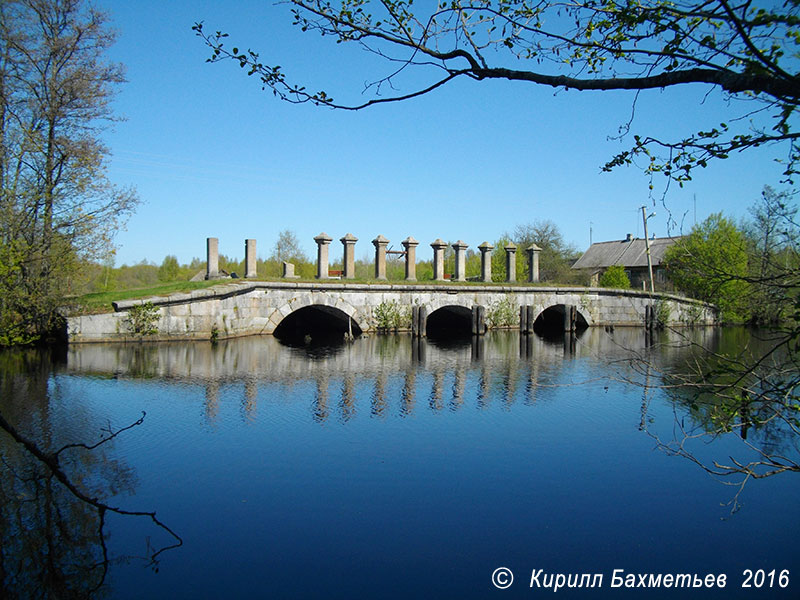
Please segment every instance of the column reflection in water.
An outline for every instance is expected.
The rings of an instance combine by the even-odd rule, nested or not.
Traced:
[[[328,392],[329,382],[328,373],[324,371],[316,372],[315,380],[316,386],[312,407],[313,419],[317,422],[322,422],[326,421],[329,415],[328,404]]]
[[[206,419],[210,422],[215,422],[219,411],[219,391],[220,385],[218,380],[212,380],[207,383],[205,387],[205,402],[204,407]]]
[[[441,366],[437,366],[433,373],[433,384],[429,401],[430,408],[436,411],[440,411],[443,406],[442,401],[445,373]]]
[[[477,404],[478,408],[483,409],[489,405],[491,400],[491,379],[492,381],[490,363],[487,361],[482,361],[480,365],[480,377],[478,385],[478,389]]]
[[[457,364],[454,370],[454,377],[451,402],[450,406],[451,410],[458,410],[463,406],[466,380],[465,366],[461,364]]]
[[[347,371],[343,377],[342,386],[342,391],[340,403],[341,420],[346,423],[356,416],[355,376],[352,372]]]
[[[377,374],[375,378],[373,392],[371,402],[371,415],[382,418],[386,416],[387,412],[386,389],[387,374],[382,368]]]
[[[408,335],[373,336],[309,353],[303,348],[287,348],[271,337],[254,337],[222,342],[215,348],[206,342],[140,345],[90,345],[69,347],[68,372],[108,373],[118,378],[137,379],[147,372],[149,381],[160,378],[161,386],[185,383],[202,385],[204,417],[211,423],[226,417],[224,389],[241,382],[244,396],[237,402],[238,414],[251,423],[257,423],[259,395],[270,403],[302,403],[308,381],[315,391],[308,397],[311,416],[317,423],[329,419],[333,400],[337,417],[345,424],[357,417],[360,402],[371,416],[409,415],[418,410],[417,399],[420,394],[428,399],[427,406],[431,411],[458,410],[474,397],[476,408],[487,408],[497,399],[508,410],[520,399],[531,405],[555,376],[564,360],[605,360],[649,347],[642,328],[617,328],[613,331],[588,330],[580,335],[550,340],[513,331],[501,331],[444,346]],[[682,344],[658,342],[658,355],[675,361],[692,346],[688,341]],[[716,333],[697,331],[693,335],[713,344]],[[335,401],[330,397],[330,385],[336,386]],[[676,334],[659,332],[659,336],[672,336]]]
[[[258,388],[257,380],[251,377],[247,377],[245,380],[244,396],[242,406],[242,413],[245,420],[251,423],[255,422],[256,415]]]
[[[404,383],[401,394],[401,408],[400,410],[401,416],[409,416],[413,413],[415,401],[417,372],[415,368],[411,367],[406,370],[405,374]]]

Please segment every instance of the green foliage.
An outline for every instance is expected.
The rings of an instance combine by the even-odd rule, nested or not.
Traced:
[[[285,261],[297,264],[304,263],[308,263],[309,259],[303,251],[299,240],[294,232],[290,230],[284,230],[279,233],[270,258],[280,264]]]
[[[2,263],[0,270],[0,345],[24,343],[51,335],[61,324],[58,310],[65,297],[78,291],[86,279],[85,266],[91,261],[109,256],[112,237],[139,201],[133,191],[114,187],[105,176],[106,149],[101,140],[101,132],[114,118],[111,107],[116,85],[124,81],[121,66],[107,62],[105,52],[115,40],[102,15],[82,0],[66,2],[0,2],[0,116],[0,232]]]
[[[558,283],[570,283],[574,275],[571,269],[572,259],[579,253],[577,249],[565,241],[559,227],[551,220],[537,220],[533,222],[515,226],[513,238],[518,247],[517,256],[517,270],[518,280],[527,281],[529,268],[527,249],[534,244],[541,248],[539,255],[539,275],[540,281]]]
[[[175,281],[178,277],[180,269],[178,262],[177,257],[173,255],[167,255],[158,270],[157,276],[159,281],[166,282]]]
[[[671,321],[671,310],[669,302],[662,298],[658,298],[654,304],[657,325],[662,328],[666,326]]]
[[[125,319],[125,323],[131,333],[140,337],[152,335],[158,333],[157,323],[160,317],[160,312],[158,308],[150,302],[146,302],[129,308],[127,317]]]
[[[506,255],[505,246],[512,242],[508,236],[504,236],[494,242],[493,247],[491,260],[492,282],[506,282]]]
[[[666,251],[663,263],[676,287],[698,299],[716,304],[720,308],[723,320],[730,322],[739,322],[747,319],[748,267],[747,242],[744,235],[732,221],[717,213],[710,216],[704,221],[693,228],[689,236],[682,238]]]
[[[793,193],[786,191],[778,192],[765,185],[761,198],[749,208],[751,220],[743,225],[748,239],[748,250],[750,257],[750,276],[751,286],[750,319],[753,323],[774,325],[791,319],[794,311],[794,298],[800,288],[800,225],[797,221],[798,207],[794,204]]]
[[[490,305],[486,312],[486,320],[490,328],[507,327],[511,327],[518,323],[519,317],[519,309],[515,302],[507,295],[501,300]]]
[[[395,300],[382,302],[373,309],[373,316],[375,324],[379,331],[396,331],[399,329],[408,329],[411,325],[411,312],[409,307],[403,307]]]
[[[624,269],[621,265],[612,265],[604,271],[599,280],[599,285],[604,288],[627,289],[631,288],[631,283]]]

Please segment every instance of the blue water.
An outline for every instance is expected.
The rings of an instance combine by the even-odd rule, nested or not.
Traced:
[[[603,573],[602,588],[560,589],[557,596],[596,598],[638,597],[657,598],[800,598],[799,517],[800,475],[789,473],[747,483],[740,493],[689,460],[658,449],[655,437],[672,441],[678,423],[693,423],[689,409],[672,401],[664,390],[624,382],[628,378],[658,386],[660,370],[677,366],[690,353],[687,347],[646,347],[639,331],[609,333],[591,330],[579,339],[574,350],[536,338],[526,350],[516,333],[493,333],[477,349],[467,342],[445,348],[426,341],[420,351],[407,336],[370,337],[336,348],[285,348],[272,338],[249,338],[219,344],[185,344],[75,346],[43,374],[38,398],[4,397],[0,406],[26,434],[53,448],[74,441],[96,441],[106,426],[118,430],[146,412],[145,421],[94,451],[69,450],[65,469],[111,504],[131,510],[152,511],[182,538],[183,545],[160,554],[156,568],[132,557],[173,542],[168,535],[145,518],[108,514],[106,530],[111,563],[102,590],[110,598],[436,598],[543,597],[554,592],[529,587],[532,569],[553,573]],[[726,589],[611,589],[612,570],[628,573],[727,574]],[[736,432],[714,438],[703,436],[689,447],[701,463],[750,456]],[[741,589],[744,569],[789,570],[788,588]],[[510,589],[496,590],[490,578],[496,567],[509,567],[516,577]],[[631,367],[631,352],[647,357],[651,370]],[[41,577],[42,568],[23,568]]]

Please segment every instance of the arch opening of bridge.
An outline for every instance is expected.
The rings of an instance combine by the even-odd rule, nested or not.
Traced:
[[[440,308],[434,311],[427,317],[426,326],[427,336],[435,340],[444,340],[471,336],[472,332],[472,309],[463,306],[453,305],[448,305]]]
[[[287,315],[275,329],[273,335],[282,342],[292,345],[315,343],[329,343],[343,340],[347,334],[352,334],[354,338],[362,335],[362,330],[356,321],[343,311],[334,307],[322,305],[311,305],[298,309]]]
[[[562,304],[549,306],[539,314],[534,322],[533,329],[536,334],[545,338],[561,338],[565,330],[565,322],[566,305]],[[575,332],[581,332],[588,328],[588,324],[584,316],[578,311],[576,311],[575,328]]]

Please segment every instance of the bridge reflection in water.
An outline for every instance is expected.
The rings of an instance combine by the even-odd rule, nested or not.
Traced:
[[[548,338],[505,331],[441,342],[417,338],[407,334],[364,336],[351,343],[323,344],[312,343],[299,347],[287,347],[271,336],[240,338],[213,345],[207,342],[70,345],[66,368],[73,373],[112,375],[120,379],[157,378],[164,384],[199,385],[205,387],[205,415],[210,422],[218,418],[222,394],[228,402],[231,394],[239,397],[244,420],[256,420],[258,407],[265,397],[270,401],[290,402],[306,393],[293,393],[294,389],[313,384],[312,416],[318,423],[333,419],[346,423],[366,409],[371,417],[410,416],[422,408],[434,411],[457,411],[468,404],[483,410],[494,398],[508,408],[517,402],[535,403],[541,389],[553,386],[564,363],[576,360],[619,361],[618,368],[626,368],[625,360],[647,352],[654,343],[659,343],[658,361],[669,361],[685,354],[691,341],[712,345],[720,330],[705,327],[676,333],[660,332],[656,340],[642,328],[619,328],[612,332],[592,327],[577,334],[568,333]],[[266,386],[278,391],[261,397],[258,390]]]

